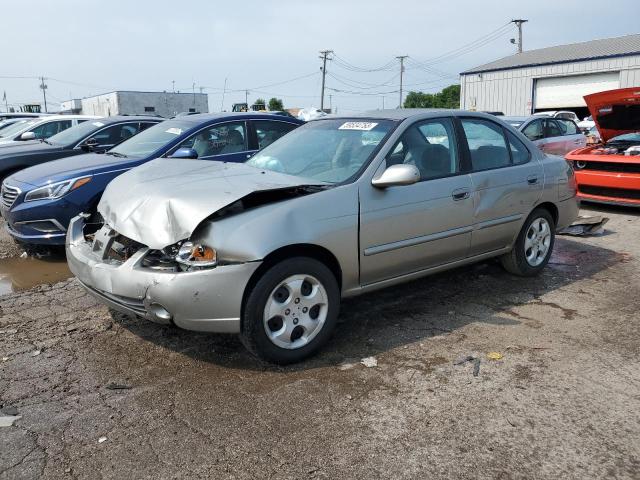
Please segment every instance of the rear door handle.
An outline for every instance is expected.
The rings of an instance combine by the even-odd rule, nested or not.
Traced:
[[[469,198],[470,194],[469,190],[463,189],[457,189],[452,192],[452,197],[454,201],[458,201],[463,200]]]
[[[527,180],[528,184],[533,185],[537,184],[538,182],[538,177],[534,175],[531,175],[527,177]]]

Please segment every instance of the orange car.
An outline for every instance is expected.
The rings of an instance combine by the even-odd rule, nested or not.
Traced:
[[[578,197],[584,201],[640,207],[640,87],[606,91],[585,96],[584,98],[600,135],[601,141],[572,151],[564,157],[574,166],[578,188]]]

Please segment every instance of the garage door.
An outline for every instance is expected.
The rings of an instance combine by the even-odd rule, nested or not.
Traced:
[[[583,99],[583,95],[619,88],[619,72],[608,72],[602,73],[584,75],[546,78],[536,79],[535,84],[535,93],[534,97],[535,101],[534,109],[551,109],[585,107],[586,105]]]

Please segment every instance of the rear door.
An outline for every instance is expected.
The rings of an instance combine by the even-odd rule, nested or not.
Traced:
[[[581,148],[586,146],[586,137],[579,129],[574,121],[566,119],[559,118],[555,119],[563,133],[564,145],[564,150],[563,155],[577,148]]]
[[[472,168],[471,177],[473,188],[472,192],[474,204],[473,225],[469,255],[474,256],[499,250],[511,245],[519,232],[523,218],[527,216],[542,195],[543,181],[543,169],[524,143],[513,133],[492,121],[478,118],[462,118],[461,122],[466,139]]]
[[[454,121],[450,118],[440,118],[415,123],[406,130],[378,170],[377,175],[390,165],[403,163],[416,165],[421,175],[421,180],[416,184],[380,189],[367,184],[360,190],[360,248],[361,284],[369,284],[465,258],[469,248],[473,206],[470,177],[461,166],[460,149]]]

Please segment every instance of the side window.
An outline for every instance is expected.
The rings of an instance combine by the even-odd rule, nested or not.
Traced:
[[[453,123],[450,119],[439,119],[424,122],[412,126],[407,129],[387,157],[387,165],[398,164],[402,163],[415,165],[421,173],[421,181],[448,176],[458,172],[458,160]]]
[[[489,121],[477,119],[468,119],[462,119],[462,125],[467,139],[473,170],[478,171],[504,167],[510,165],[510,157],[502,127]]]
[[[547,124],[546,133],[545,137],[549,138],[551,137],[555,137],[562,136],[563,132],[557,120],[551,119],[547,119],[546,122]]]
[[[111,126],[99,131],[91,137],[96,140],[99,146],[109,146],[118,144],[138,133],[138,123],[127,123],[125,124],[120,124]]]
[[[215,125],[200,131],[190,137],[179,145],[176,149],[183,148],[193,148],[198,154],[199,158],[211,156],[235,153],[247,150],[247,144],[245,122],[229,122],[223,124]]]
[[[139,124],[139,132],[140,132],[156,124],[155,122],[143,122]]]
[[[525,128],[522,132],[529,140],[534,141],[544,138],[543,124],[543,120],[536,120],[529,124]]]
[[[570,135],[579,134],[578,129],[576,125],[573,121],[564,119],[556,119],[557,123],[559,124],[561,129],[562,129],[563,135]]]
[[[263,120],[252,121],[255,127],[258,142],[258,148],[262,149],[295,128],[297,125],[289,123],[283,122]]]
[[[511,156],[513,164],[518,165],[524,164],[529,162],[530,158],[530,153],[524,144],[511,132],[507,131],[507,136],[510,144]]]
[[[45,139],[49,137],[65,130],[71,127],[72,121],[70,120],[64,120],[62,121],[53,121],[39,126],[31,131],[35,133],[35,138],[40,139]]]

